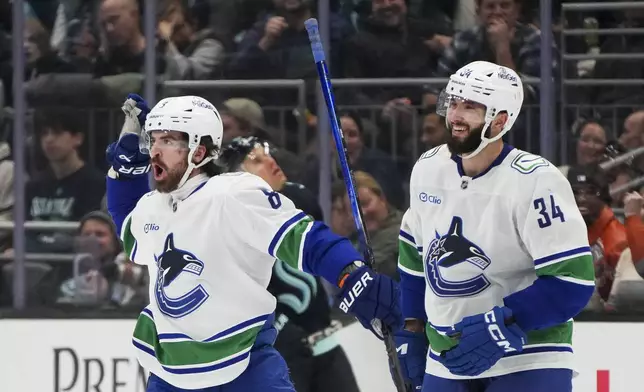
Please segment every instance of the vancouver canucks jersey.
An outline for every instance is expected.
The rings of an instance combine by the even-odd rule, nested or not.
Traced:
[[[275,310],[276,300],[267,290],[275,257],[295,268],[303,269],[302,255],[304,239],[314,223],[287,198],[272,191],[266,183],[258,177],[247,173],[230,173],[208,179],[203,175],[190,179],[180,190],[190,190],[190,194],[180,198],[154,191],[142,197],[122,226],[122,240],[133,262],[147,265],[150,277],[150,305],[140,314],[134,333],[133,342],[138,350],[138,358],[143,367],[175,386],[186,389],[206,388],[231,382],[246,369],[256,336]]]
[[[578,210],[569,184],[562,174],[544,158],[507,146],[488,170],[473,179],[464,175],[460,158],[451,154],[446,145],[428,151],[415,163],[410,182],[410,206],[403,219],[400,234],[399,267],[403,273],[425,279],[425,310],[428,323],[426,329],[430,344],[425,372],[444,378],[464,378],[452,374],[436,360],[439,353],[456,345],[457,341],[445,335],[445,331],[465,317],[485,312],[496,306],[504,306],[504,298],[528,287],[540,276],[550,276],[576,285],[591,286],[595,283],[592,262],[585,224]],[[521,354],[508,355],[479,377],[491,377],[524,370],[543,368],[571,368],[571,342],[573,325],[571,321],[527,332],[528,342]]]

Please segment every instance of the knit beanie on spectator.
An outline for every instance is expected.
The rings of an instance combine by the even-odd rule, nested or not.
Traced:
[[[112,240],[116,243],[119,248],[118,250],[120,251],[120,246],[119,233],[117,233],[117,229],[111,218],[109,214],[99,210],[97,210],[88,213],[81,218],[79,226],[79,233],[82,229],[82,228],[87,221],[93,219],[98,220],[106,224],[110,228],[110,232],[112,236]]]

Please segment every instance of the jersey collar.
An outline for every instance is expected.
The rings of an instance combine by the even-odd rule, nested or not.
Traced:
[[[508,144],[504,144],[502,151],[492,163],[489,167],[471,179],[475,179],[481,177],[489,172],[493,167],[500,165],[507,156],[514,148],[514,147]],[[451,159],[456,163],[458,172],[460,177],[466,177],[463,167],[462,158],[456,154],[452,154]]]
[[[210,178],[205,174],[201,173],[187,180],[184,185],[174,191],[170,192],[171,199],[173,203],[183,201],[203,187]]]

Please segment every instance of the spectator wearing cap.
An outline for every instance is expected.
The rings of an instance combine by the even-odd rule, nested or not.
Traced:
[[[75,271],[80,274],[64,281],[60,287],[59,303],[79,302],[102,303],[110,302],[121,306],[134,303],[141,304],[147,303],[147,275],[143,267],[128,261],[122,250],[115,225],[107,213],[100,211],[93,211],[81,218],[76,245],[76,252],[80,253],[75,260],[76,266]]]
[[[223,103],[223,107],[221,111],[223,126],[223,143],[227,143],[238,137],[244,137],[255,136],[269,144],[272,156],[290,179],[294,181],[301,181],[302,177],[302,168],[303,164],[299,157],[281,146],[279,146],[274,142],[271,134],[266,125],[263,110],[259,104],[251,99],[243,98],[230,98]]]
[[[588,237],[594,259],[596,282],[596,293],[591,300],[590,306],[595,309],[605,306],[611,292],[617,266],[623,251],[629,246],[625,227],[615,216],[610,206],[611,200],[608,189],[608,183],[597,165],[585,166],[574,166],[569,169],[567,177],[570,183],[580,212],[588,228]]]

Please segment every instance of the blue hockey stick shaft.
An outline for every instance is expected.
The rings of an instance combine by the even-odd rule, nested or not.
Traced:
[[[331,129],[339,159],[352,210],[352,214],[355,222],[362,251],[366,261],[371,268],[375,269],[375,259],[369,241],[368,233],[365,228],[352,170],[347,157],[346,143],[336,114],[334,97],[328,69],[326,64],[324,48],[322,43],[317,20],[312,18],[305,21],[305,26],[308,33],[312,51],[318,74],[322,92],[325,100]],[[383,324],[382,329],[387,354],[392,368],[393,380],[398,392],[410,392],[412,387],[405,383],[396,351],[396,347],[390,329]]]

